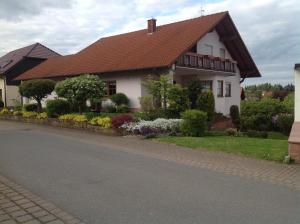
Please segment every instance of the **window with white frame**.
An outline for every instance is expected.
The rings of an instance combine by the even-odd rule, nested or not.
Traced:
[[[231,97],[231,83],[230,82],[226,82],[225,85],[225,97]]]

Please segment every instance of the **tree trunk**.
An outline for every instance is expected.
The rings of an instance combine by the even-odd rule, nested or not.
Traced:
[[[37,112],[41,113],[42,111],[42,107],[41,100],[37,100]]]

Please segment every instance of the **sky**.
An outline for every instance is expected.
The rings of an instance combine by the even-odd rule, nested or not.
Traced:
[[[246,79],[245,85],[268,82],[284,84],[293,83],[293,69],[295,63],[300,63],[300,7],[299,0],[192,0],[25,0],[0,0],[0,56],[12,50],[37,42],[41,43],[63,55],[75,53],[103,37],[146,28],[147,20],[151,18],[156,18],[159,25],[201,16],[201,7],[204,15],[224,11],[229,12],[263,77],[261,78]]]

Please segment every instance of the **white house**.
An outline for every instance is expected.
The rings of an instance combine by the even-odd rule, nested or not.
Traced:
[[[108,96],[118,92],[124,92],[130,99],[130,107],[134,110],[140,109],[139,97],[147,94],[143,85],[143,81],[150,77],[157,78],[161,75],[168,75],[175,83],[185,86],[189,80],[200,80],[204,89],[210,90],[214,93],[216,105],[216,111],[227,115],[231,105],[240,105],[240,84],[245,78],[260,77],[260,74],[255,64],[235,26],[228,12],[214,14],[160,26],[156,26],[156,19],[148,19],[148,27],[145,29],[100,39],[74,55],[63,56],[49,59],[38,66],[24,73],[16,79],[21,80],[26,80],[38,78],[47,78],[58,80],[86,73],[99,75],[106,83]]]

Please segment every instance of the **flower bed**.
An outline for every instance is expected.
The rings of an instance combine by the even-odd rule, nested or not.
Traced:
[[[5,110],[2,114],[0,110],[0,119],[16,121],[38,124],[47,125],[56,127],[76,129],[82,129],[90,131],[96,132],[107,135],[120,135],[120,133],[110,128],[111,122],[107,123],[109,118],[102,118],[102,123],[99,121],[102,124],[89,122],[84,115],[73,114],[69,114],[63,115],[58,118],[48,118],[45,112],[41,113],[31,112],[23,112],[13,113],[7,110]]]

